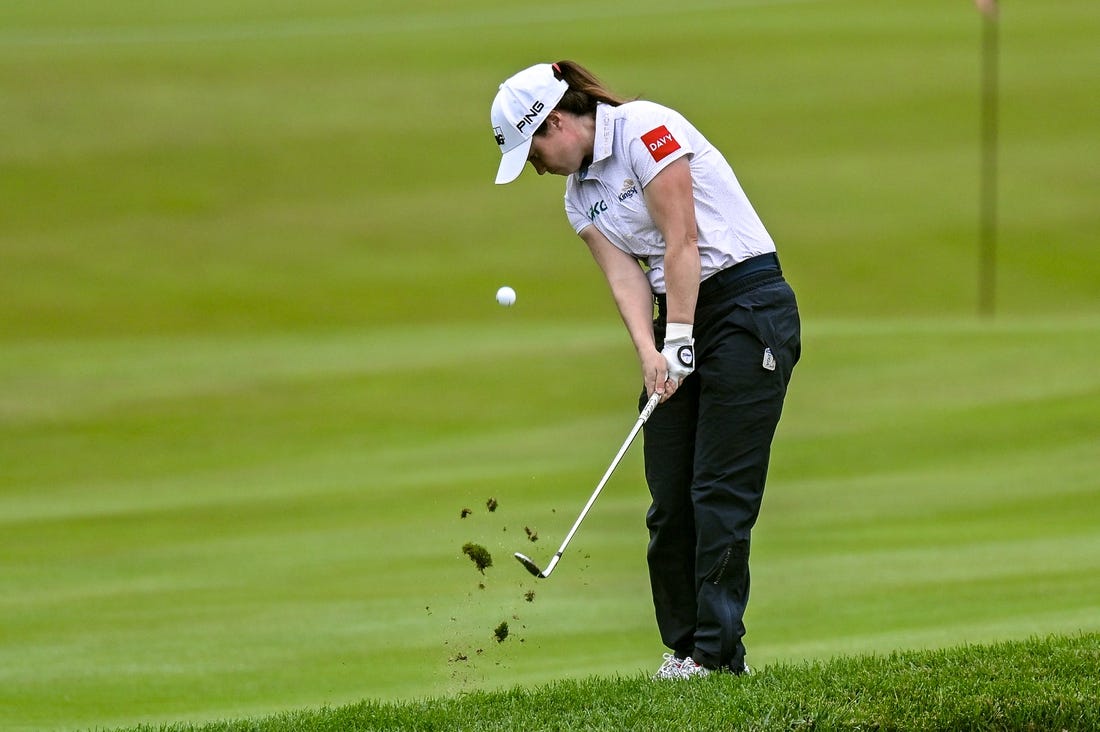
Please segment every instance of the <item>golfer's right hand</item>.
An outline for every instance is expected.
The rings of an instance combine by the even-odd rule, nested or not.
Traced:
[[[663,395],[661,400],[662,404],[676,392],[678,381],[669,378],[668,364],[661,352],[654,349],[643,359],[642,366],[643,378],[647,395],[652,396],[655,392]]]

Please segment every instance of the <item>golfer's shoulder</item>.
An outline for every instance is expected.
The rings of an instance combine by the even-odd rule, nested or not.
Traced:
[[[645,100],[637,100],[622,105],[618,108],[620,117],[616,125],[616,134],[619,143],[625,147],[631,147],[632,143],[638,145],[639,151],[644,151],[648,145],[649,138],[673,134],[679,139],[693,138],[699,131],[677,110],[657,103]]]
[[[624,103],[613,109],[617,119],[621,119],[626,129],[641,128],[657,123],[672,121],[678,122],[684,119],[683,115],[674,109],[653,101],[641,99]]]

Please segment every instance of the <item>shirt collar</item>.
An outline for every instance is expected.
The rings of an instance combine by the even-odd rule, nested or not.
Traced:
[[[593,153],[593,165],[611,156],[613,149],[613,142],[615,127],[613,119],[615,107],[602,103],[598,103],[596,112],[595,135]]]
[[[592,162],[588,166],[580,171],[580,179],[584,180],[589,177],[592,167],[611,156],[613,151],[613,145],[615,128],[614,119],[614,106],[598,102],[595,115],[595,126]]]

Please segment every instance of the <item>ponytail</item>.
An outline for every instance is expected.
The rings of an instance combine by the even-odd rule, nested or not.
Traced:
[[[593,74],[581,65],[569,60],[564,60],[553,64],[555,76],[567,83],[569,87],[556,108],[577,115],[594,114],[598,102],[613,106],[618,106],[631,100],[611,91]]]

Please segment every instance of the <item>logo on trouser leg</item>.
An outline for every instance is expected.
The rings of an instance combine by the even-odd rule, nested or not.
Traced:
[[[764,348],[762,366],[765,370],[773,371],[776,369],[776,361],[770,348]]]

